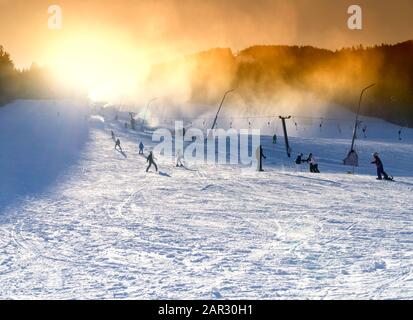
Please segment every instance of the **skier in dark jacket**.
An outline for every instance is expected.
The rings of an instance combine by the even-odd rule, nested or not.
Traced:
[[[379,153],[374,153],[373,156],[374,160],[371,163],[371,164],[375,164],[377,168],[377,180],[381,180],[383,179],[382,176],[384,176],[384,179],[387,180],[392,180],[384,170],[384,167],[382,162],[378,154]]]
[[[144,154],[144,146],[142,142],[140,142],[139,147],[139,154],[142,155]]]
[[[263,153],[263,149],[261,144],[258,149],[257,147],[256,153],[256,157],[258,162],[257,169],[259,172],[263,172],[264,171],[262,167],[262,160],[263,158],[266,159],[265,155]]]
[[[147,162],[149,162],[149,164],[146,170],[146,172],[148,172],[152,164],[155,166],[156,172],[158,172],[158,168],[155,162],[154,163],[154,158],[153,153],[151,150],[147,158]]]
[[[275,133],[273,136],[273,142],[271,143],[276,144],[277,144],[277,136]]]
[[[111,136],[114,141],[115,139],[115,135],[112,129],[111,134]]]
[[[117,139],[115,145],[115,149],[121,152],[123,152],[121,147],[120,140],[121,139]]]

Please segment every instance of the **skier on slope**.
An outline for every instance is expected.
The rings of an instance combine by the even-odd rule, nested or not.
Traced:
[[[142,155],[144,154],[144,146],[142,142],[142,140],[139,145],[139,154]]]
[[[111,134],[111,136],[114,141],[115,141],[115,135],[112,129]]]
[[[149,162],[149,164],[146,170],[147,173],[152,165],[152,163],[155,167],[157,173],[158,172],[158,168],[155,162],[154,163],[154,158],[153,153],[151,150],[147,158],[147,162]]]
[[[183,156],[181,151],[179,148],[176,155],[176,167],[184,167],[184,165],[182,161],[183,160]]]
[[[256,158],[258,163],[257,164],[257,171],[262,172],[264,171],[262,167],[262,160],[263,158],[266,159],[265,155],[263,153],[263,149],[261,144],[256,150]]]
[[[275,133],[273,136],[273,142],[271,143],[276,144],[277,144],[277,136]]]
[[[120,139],[117,139],[115,143],[115,149],[121,152],[123,152],[121,146]]]
[[[367,133],[366,135],[367,131],[367,125],[365,125],[362,130],[364,135],[364,138],[367,138]]]
[[[387,180],[393,180],[392,177],[388,176],[388,174],[384,171],[384,167],[382,162],[380,158],[378,153],[377,152],[373,154],[373,156],[374,160],[370,163],[373,164],[375,164],[377,168],[377,180],[381,180],[383,179],[382,176],[384,176],[384,179]]]
[[[319,168],[318,170],[318,165],[315,158],[312,153],[310,153],[308,159],[305,161],[309,163],[310,172],[315,173],[320,173]]]

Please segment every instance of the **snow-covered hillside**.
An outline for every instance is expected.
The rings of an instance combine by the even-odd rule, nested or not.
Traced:
[[[153,146],[150,134],[135,132],[124,128],[124,118],[117,121],[111,116],[90,115],[86,105],[72,102],[19,101],[0,109],[0,192],[0,298],[63,298],[85,299],[89,298],[264,299],[372,299],[413,299],[413,293],[413,131],[403,129],[403,140],[397,140],[399,127],[373,119],[363,119],[369,124],[368,138],[356,140],[361,166],[352,174],[341,163],[350,146],[351,124],[343,126],[337,134],[337,123],[324,123],[321,131],[317,124],[297,128],[290,122],[293,159],[286,158],[282,136],[275,147],[272,143],[273,127],[268,126],[262,141],[268,160],[264,163],[265,173],[259,173],[245,167],[225,165],[217,166],[188,164],[188,169],[176,169],[170,160],[157,156],[161,174],[145,173],[146,160],[138,154],[138,143],[142,140],[147,147]],[[310,174],[305,166],[298,168],[292,163],[298,152],[314,153],[319,162],[321,174]],[[375,181],[375,167],[370,164],[371,154],[379,150],[387,171],[395,176],[396,182]],[[120,137],[126,157],[115,150],[110,134],[111,129]],[[280,135],[282,127],[278,124],[275,131]]]

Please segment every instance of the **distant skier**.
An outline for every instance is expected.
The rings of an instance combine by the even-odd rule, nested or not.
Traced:
[[[309,166],[310,172],[315,173],[320,173],[319,168],[318,170],[318,165],[315,158],[311,152],[307,160],[305,161],[309,163]]]
[[[339,134],[342,134],[342,130],[340,124],[337,124],[337,127]]]
[[[367,133],[366,135],[367,131],[367,125],[365,125],[362,130],[364,135],[364,138],[367,138]]]
[[[117,139],[115,143],[115,149],[121,152],[123,152],[122,148],[121,147],[120,139]]]
[[[398,138],[400,142],[402,139],[401,134],[402,136],[402,130],[401,128],[398,132]]]
[[[371,164],[375,164],[377,169],[377,180],[383,180],[383,176],[385,180],[393,180],[393,178],[388,175],[384,170],[384,167],[382,162],[380,158],[378,153],[377,152],[373,154],[373,156],[374,160],[371,163]]]
[[[128,127],[128,125],[126,121],[124,125],[125,127],[126,130]]]
[[[115,135],[112,129],[111,134],[111,136],[113,140],[117,139],[115,137]]]
[[[144,146],[142,142],[140,142],[139,147],[139,155],[143,155],[144,153]]]
[[[179,148],[176,155],[176,167],[184,167],[184,165],[182,161],[183,160],[183,156],[181,151]]]
[[[258,162],[257,166],[257,170],[260,172],[262,172],[264,171],[262,167],[262,162],[263,158],[266,159],[265,155],[263,153],[263,149],[261,144],[256,150],[256,158]]]
[[[277,144],[277,136],[275,133],[273,136],[273,142],[271,143],[276,144]]]
[[[155,162],[154,163],[154,158],[153,153],[151,150],[147,158],[147,162],[149,162],[149,164],[146,170],[147,173],[152,165],[152,163],[155,167],[157,173],[158,172],[158,168]]]

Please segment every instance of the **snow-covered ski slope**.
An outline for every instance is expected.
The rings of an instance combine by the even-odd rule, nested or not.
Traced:
[[[351,125],[339,135],[326,125],[308,136],[291,126],[293,159],[286,158],[282,136],[274,148],[269,132],[262,140],[268,160],[264,163],[265,173],[235,166],[188,165],[188,169],[175,168],[169,160],[157,156],[161,174],[145,173],[145,159],[137,154],[140,139],[148,146],[153,146],[149,135],[131,131],[109,117],[89,116],[85,106],[70,102],[20,101],[0,109],[0,254],[0,298],[105,299],[202,299],[413,299],[413,130],[404,129],[402,142],[397,140],[399,127],[377,121],[369,125],[369,138],[357,141],[361,166],[352,174],[346,173],[351,169],[340,165],[350,145]],[[309,174],[305,165],[298,169],[292,163],[298,152],[313,152],[319,162],[321,175]],[[379,151],[388,172],[394,175],[397,182],[375,181],[375,169],[369,162],[373,151]],[[120,137],[126,157],[116,151],[110,136],[111,129]]]

